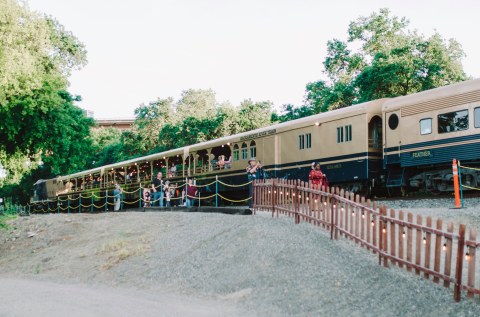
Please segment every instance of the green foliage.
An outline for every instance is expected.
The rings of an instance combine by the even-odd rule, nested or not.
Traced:
[[[453,39],[445,40],[438,32],[428,38],[413,31],[407,29],[409,22],[405,18],[391,17],[388,9],[382,9],[377,13],[373,13],[367,17],[361,17],[350,23],[348,31],[348,42],[343,42],[335,38],[327,43],[327,56],[323,62],[328,79],[306,84],[305,104],[316,112],[322,112],[380,98],[393,97],[410,94],[462,81],[467,79],[461,64],[464,54],[458,42]],[[356,51],[353,47],[359,47]]]
[[[295,107],[295,106],[291,104],[287,104],[282,106],[281,114],[279,115],[275,113],[272,116],[272,122],[285,122],[305,117],[315,114],[313,108],[305,105],[303,105],[299,107]]]

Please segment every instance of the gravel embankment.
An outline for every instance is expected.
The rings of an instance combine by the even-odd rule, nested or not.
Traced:
[[[455,225],[462,224],[480,229],[480,198],[466,198],[464,201],[464,208],[458,209],[455,208],[455,203],[453,198],[438,198],[434,199],[402,199],[392,200],[376,201],[380,205],[384,205],[397,211],[411,212],[414,214],[420,214],[424,217],[424,221],[427,216],[437,219],[440,218],[444,220],[444,226],[448,221],[452,221]]]
[[[478,300],[465,299],[459,304],[453,303],[453,291],[394,267],[389,269],[379,267],[377,257],[343,238],[331,242],[328,232],[305,223],[294,225],[292,218],[272,218],[267,214],[252,216],[235,216],[216,214],[182,213],[110,213],[95,215],[48,215],[16,220],[13,224],[18,230],[0,233],[0,254],[0,278],[20,278],[125,289],[138,289],[149,294],[175,294],[212,301],[212,305],[226,307],[229,315],[254,316],[478,316],[479,307]],[[28,231],[38,232],[32,239],[25,236]],[[9,303],[0,301],[0,310]],[[118,254],[116,246],[125,250]]]

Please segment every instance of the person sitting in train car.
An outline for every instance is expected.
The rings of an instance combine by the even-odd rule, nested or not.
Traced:
[[[232,157],[233,156],[229,156],[229,158],[226,162],[225,160],[225,168],[229,169],[230,167],[231,169]]]
[[[218,158],[217,165],[219,169],[223,169],[225,166],[225,157],[224,155],[220,155]]]
[[[309,176],[309,182],[316,187],[320,188],[321,187],[324,185],[325,176],[323,172],[321,171],[320,162],[319,164],[318,162],[313,164],[313,169],[310,171]]]
[[[170,170],[171,176],[174,177],[176,176],[177,169],[176,165],[172,162]]]

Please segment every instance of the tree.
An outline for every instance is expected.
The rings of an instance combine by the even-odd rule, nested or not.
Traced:
[[[271,119],[272,113],[273,103],[269,101],[258,102],[254,102],[250,99],[246,99],[241,103],[240,108],[238,112],[238,117],[237,121],[240,129],[238,132],[243,132],[252,130],[267,126],[271,123]]]
[[[174,99],[170,97],[165,99],[159,99],[146,105],[143,104],[134,110],[136,118],[132,127],[130,134],[125,135],[128,144],[131,148],[143,153],[147,153],[160,147],[159,134],[164,125],[175,122],[176,118],[174,114]]]
[[[176,115],[179,120],[184,120],[185,118],[192,117],[199,119],[203,119],[215,116],[216,112],[217,105],[215,93],[213,90],[209,89],[205,90],[201,89],[196,90],[194,89],[190,89],[182,92],[181,98],[176,105]]]
[[[332,40],[327,43],[327,56],[323,63],[328,80],[322,80],[306,84],[305,104],[316,112],[322,112],[380,98],[393,97],[410,94],[462,81],[467,79],[461,64],[464,54],[459,43],[455,39],[444,40],[438,32],[427,38],[416,31],[411,31],[407,29],[409,22],[406,18],[391,17],[388,9],[382,9],[377,13],[373,13],[367,17],[361,17],[350,23],[348,30],[348,41],[344,42],[337,39]],[[356,51],[353,47],[360,47]]]
[[[29,11],[27,7],[13,0],[0,0],[0,66],[0,119],[3,123],[0,127],[0,149],[10,154],[20,151],[28,155],[36,154],[42,144],[48,144],[50,140],[45,140],[42,136],[32,129],[28,120],[35,120],[38,124],[41,118],[54,107],[61,106],[63,102],[59,92],[65,91],[68,85],[67,78],[72,68],[78,68],[86,64],[86,52],[84,46],[72,34],[68,32],[55,20],[43,17]]]

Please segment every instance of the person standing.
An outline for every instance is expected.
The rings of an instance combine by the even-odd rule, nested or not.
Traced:
[[[256,179],[265,179],[265,172],[263,168],[262,163],[261,161],[258,161],[256,172]]]
[[[165,183],[165,185],[163,187],[165,199],[166,201],[165,206],[167,207],[171,207],[170,203],[171,197],[171,191],[170,182],[167,180]]]
[[[249,197],[251,197],[249,201],[249,209],[253,208],[253,199],[254,201],[253,192],[253,181],[258,178],[257,177],[257,168],[259,167],[259,163],[257,163],[255,159],[251,159],[248,161],[248,165],[249,164],[246,169],[248,181],[250,182],[249,185]]]
[[[188,207],[192,207],[194,204],[195,198],[198,192],[197,188],[193,183],[192,179],[189,179],[188,182],[187,190],[186,195],[186,206]]]
[[[318,163],[314,163],[313,168],[310,172],[309,175],[309,182],[315,187],[320,189],[325,183],[324,181],[326,178],[325,174],[321,171],[320,164],[320,163],[316,162]]]
[[[163,176],[162,172],[158,172],[157,177],[153,179],[152,186],[153,196],[153,200],[152,205],[153,205],[157,204],[157,200],[158,202],[158,206],[163,207],[163,201],[164,197],[163,184],[162,176]]]
[[[123,191],[119,184],[115,184],[115,188],[113,192],[114,196],[114,211],[119,211],[121,206],[122,197],[122,193]]]

